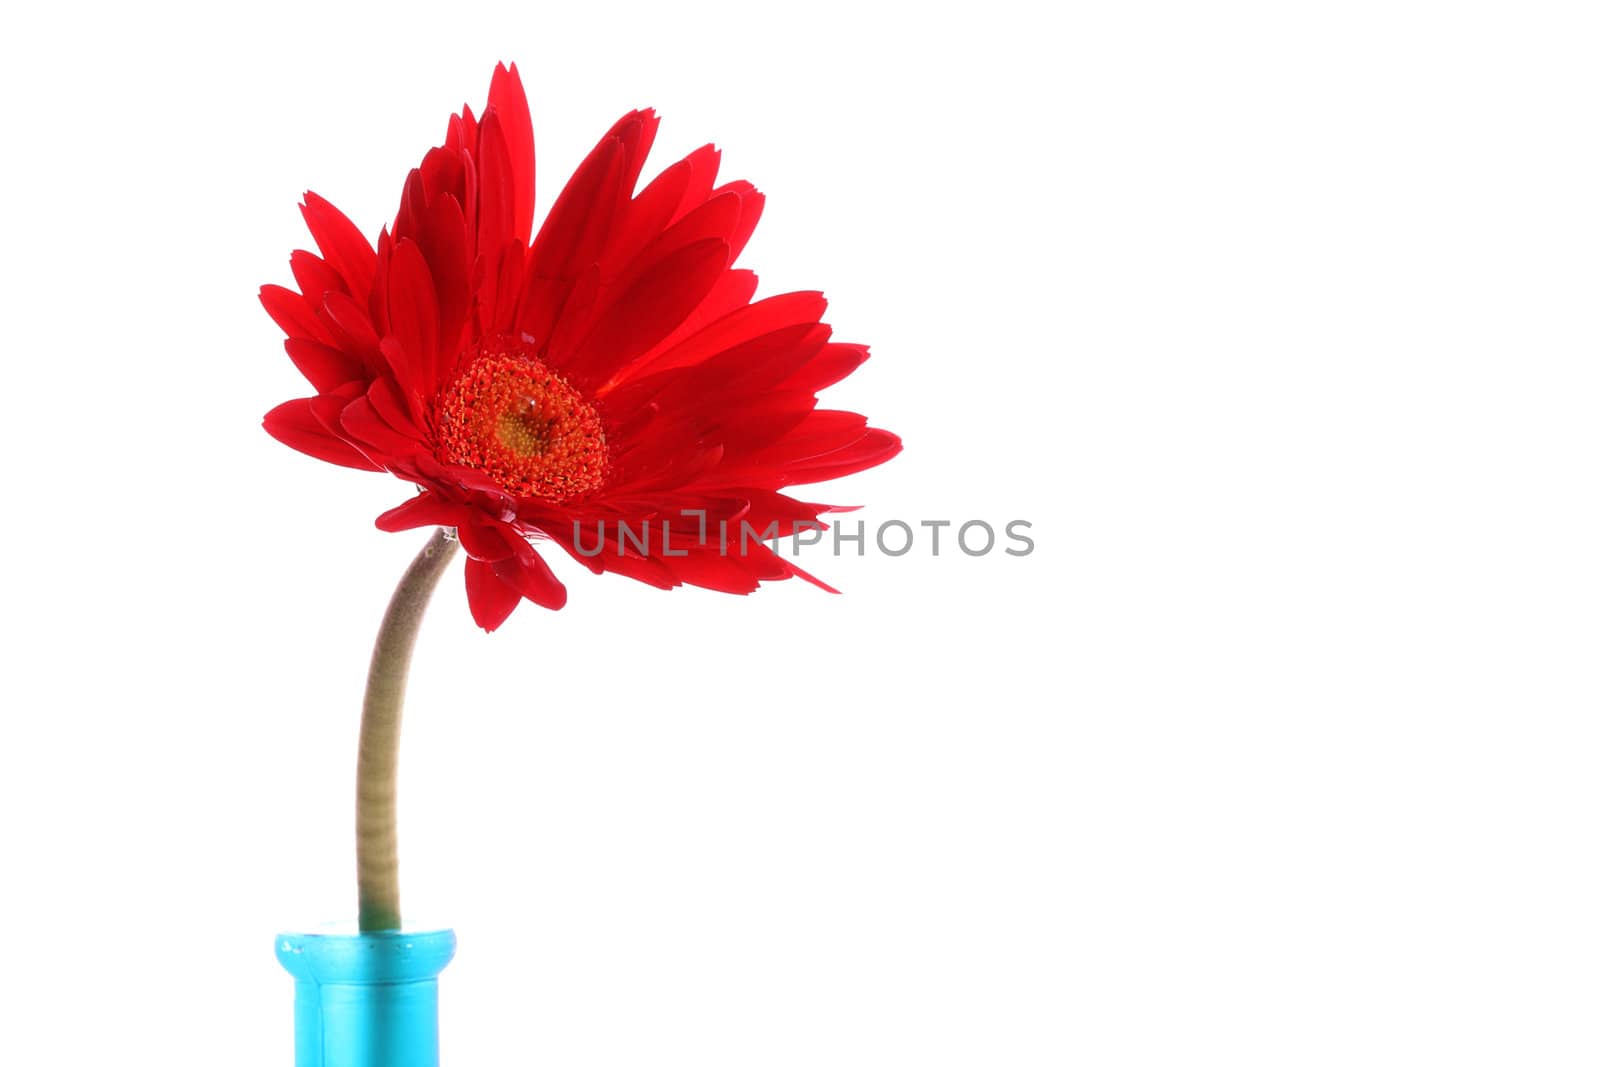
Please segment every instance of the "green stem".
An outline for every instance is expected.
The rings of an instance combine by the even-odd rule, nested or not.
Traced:
[[[380,627],[370,665],[361,721],[357,777],[357,854],[360,928],[362,932],[400,929],[396,804],[397,775],[402,707],[412,653],[420,624],[433,591],[458,549],[454,531],[440,527],[412,562],[395,590]]]

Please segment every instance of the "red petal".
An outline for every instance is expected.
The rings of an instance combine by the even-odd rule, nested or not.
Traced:
[[[475,158],[479,181],[479,197],[477,221],[477,242],[479,247],[497,248],[508,239],[517,239],[517,215],[518,205],[515,170],[497,112],[491,110],[485,114],[479,130],[479,152]]]
[[[428,526],[457,526],[461,507],[444,500],[435,493],[424,491],[406,502],[381,514],[374,522],[378,529],[388,532],[396,532]]]
[[[737,554],[737,533],[730,531],[729,555],[723,555],[718,551],[691,551],[686,557],[672,558],[664,561],[676,577],[687,583],[725,593],[745,595],[759,588],[759,579]],[[752,539],[749,550],[751,555],[758,554],[758,546]],[[764,546],[759,546],[759,552],[769,552]]]
[[[795,524],[802,522],[815,523],[821,513],[831,510],[854,510],[849,508],[831,509],[824,505],[799,501],[778,492],[767,489],[752,488],[744,490],[748,498],[748,507],[745,517],[756,529],[765,529],[769,524],[777,522],[780,536],[787,536],[793,533]]]
[[[330,434],[311,412],[312,398],[302,398],[284,403],[271,411],[263,418],[263,426],[270,435],[290,447],[324,461],[358,469],[376,471],[381,469],[350,445]]]
[[[452,373],[472,301],[470,240],[461,207],[453,196],[444,196],[430,204],[419,243],[427,264],[437,305],[437,351],[435,375],[447,375]]]
[[[448,123],[445,146],[453,151],[472,150],[476,143],[477,122],[470,106],[464,105],[460,115],[452,115]]]
[[[710,199],[648,242],[640,252],[613,277],[607,277],[607,284],[615,287],[618,292],[626,291],[640,276],[674,253],[698,241],[714,237],[729,241],[737,227],[740,215],[740,200],[735,194]]]
[[[727,315],[749,304],[758,284],[757,276],[749,270],[729,270],[718,280],[711,292],[681,325],[651,350],[636,360],[633,366],[618,372],[621,378],[631,377],[640,368],[651,369],[656,356],[671,349]]]
[[[524,273],[524,290],[516,319],[519,332],[530,334],[541,344],[547,341],[556,318],[578,272],[593,262],[610,226],[620,198],[623,162],[621,142],[608,136],[594,148],[560,194],[534,241]]]
[[[427,198],[425,183],[419,167],[409,172],[404,185],[392,233],[395,239],[410,237],[414,239],[421,227],[421,219],[426,214]]]
[[[370,291],[376,258],[373,249],[356,226],[330,203],[314,193],[307,191],[301,210],[309,229],[328,264],[343,277],[350,293],[363,294]]]
[[[364,371],[359,360],[343,352],[323,344],[302,338],[287,338],[284,343],[286,351],[295,365],[319,393],[331,391],[348,382],[363,379]]]
[[[839,343],[828,343],[818,356],[803,366],[782,384],[782,388],[803,389],[814,393],[848,376],[868,358],[869,352],[866,345]]]
[[[291,269],[302,293],[319,304],[323,294],[329,291],[346,292],[346,285],[342,278],[320,258],[305,250],[296,250],[290,256]]]
[[[462,546],[470,557],[488,562],[494,562],[511,558],[516,554],[518,544],[525,544],[521,535],[507,529],[501,524],[484,520],[472,515],[459,525],[458,533]]]
[[[370,369],[375,369],[379,358],[379,339],[367,311],[349,296],[340,292],[331,292],[324,295],[320,320],[328,329],[340,348],[363,357]]]
[[[478,335],[507,333],[511,330],[521,289],[522,272],[525,252],[516,242],[507,240],[499,250],[482,250],[472,268],[470,289],[476,297]]]
[[[366,396],[378,416],[391,428],[405,436],[419,442],[426,440],[421,425],[414,417],[414,410],[407,397],[395,383],[382,377],[371,382],[366,391]]]
[[[309,406],[312,414],[329,435],[340,436],[340,418],[344,408],[353,400],[366,394],[369,388],[369,382],[359,380],[347,383],[335,389],[312,398]]]
[[[727,403],[727,396],[774,392],[788,378],[820,355],[832,329],[824,324],[803,324],[773,331],[733,347],[674,377],[693,384],[695,394],[673,402],[710,404]]]
[[[738,194],[740,201],[741,209],[738,221],[728,238],[730,245],[730,262],[735,261],[746,245],[758,222],[764,208],[765,198],[750,182],[740,180],[728,183],[711,193],[711,201],[724,194]]]
[[[488,108],[497,112],[512,170],[512,188],[515,193],[513,235],[525,245],[530,237],[535,198],[535,141],[525,92],[515,63],[508,68],[502,64],[497,66],[492,78],[488,98]]]
[[[316,316],[311,305],[301,294],[277,285],[263,285],[260,290],[259,298],[264,308],[287,336],[326,342],[334,340],[332,334]],[[320,293],[316,299],[319,306],[321,299]]]
[[[597,302],[603,292],[600,264],[592,264],[577,274],[548,337],[544,339],[544,357],[548,364],[566,375],[571,373],[572,354],[594,326],[597,310]]]
[[[709,197],[720,167],[720,151],[711,145],[705,145],[690,154],[685,160],[689,167],[690,173],[681,201],[673,216],[673,222],[703,202]]]
[[[635,188],[645,160],[652,146],[659,123],[659,119],[652,109],[634,110],[620,118],[608,133],[607,137],[616,137],[621,143],[624,156],[623,177],[621,192],[624,197],[631,196]]]
[[[682,160],[663,171],[628,205],[609,243],[603,270],[607,277],[613,276],[649,242],[666,229],[680,213],[680,206],[691,175],[690,160]]]
[[[798,577],[829,594],[839,594],[840,590],[822,581],[805,570],[784,560],[784,566],[790,575]]]
[[[721,238],[711,238],[693,243],[664,258],[639,276],[636,282],[606,310],[572,361],[571,372],[580,378],[605,381],[615,369],[642,355],[678,326],[703,299],[726,268],[728,247]]]
[[[366,302],[370,321],[379,337],[383,337],[389,334],[388,309],[388,278],[389,264],[393,256],[393,240],[386,226],[380,230],[377,248],[377,261],[372,290]]]
[[[410,392],[430,394],[435,390],[438,378],[438,312],[433,282],[428,265],[417,243],[407,238],[397,240],[389,265],[387,314],[390,332],[405,354],[406,367],[394,367],[396,378]]]
[[[761,458],[768,460],[778,459],[783,462],[794,462],[826,454],[856,441],[866,432],[866,418],[858,413],[834,410],[817,410],[775,447]]]
[[[788,466],[784,471],[783,484],[811,483],[830,480],[881,464],[899,453],[903,446],[899,436],[880,429],[869,429],[861,438],[846,447]]]
[[[803,291],[777,295],[736,309],[674,344],[660,349],[661,355],[647,354],[625,372],[626,377],[696,364],[719,352],[784,327],[818,322],[826,309],[826,301],[820,292]]]
[[[721,422],[713,436],[722,444],[728,457],[736,462],[744,456],[769,445],[805,422],[812,413],[816,403],[815,397],[805,392],[786,393],[775,392],[748,397],[722,415]]]
[[[465,580],[470,611],[476,623],[486,631],[491,632],[498,628],[510,615],[522,598],[521,592],[496,576],[494,565],[468,556],[465,568]]]
[[[570,538],[574,535],[571,525],[541,527],[573,558],[597,574],[611,572],[663,589],[669,589],[682,584],[661,561],[637,555],[619,555],[615,526],[608,520],[605,539],[601,539],[599,530],[591,524],[586,523],[580,536],[584,552],[579,552]]]
[[[368,396],[361,396],[344,406],[339,416],[339,426],[342,431],[368,448],[371,454],[380,456],[387,462],[397,459],[404,459],[424,449],[419,442],[398,432],[378,416]]]
[[[428,150],[419,169],[422,182],[425,203],[432,204],[447,196],[460,201],[465,197],[466,164],[460,151],[442,147]]]
[[[524,543],[525,551],[519,551],[514,558],[494,563],[493,570],[497,577],[517,590],[520,595],[547,609],[559,610],[566,604],[567,590],[538,552]]]

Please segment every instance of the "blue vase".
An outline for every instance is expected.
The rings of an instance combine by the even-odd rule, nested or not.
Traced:
[[[295,1067],[439,1067],[437,976],[455,955],[456,937],[451,929],[420,932],[404,931],[350,934],[284,934],[277,937],[277,957],[295,979]]]

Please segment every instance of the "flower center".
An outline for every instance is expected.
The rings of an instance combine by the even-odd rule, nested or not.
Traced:
[[[442,394],[436,409],[440,459],[483,471],[514,495],[539,496],[559,503],[593,490],[603,482],[607,461],[607,448],[599,416],[581,394],[534,357],[511,354],[485,354],[474,361]]]

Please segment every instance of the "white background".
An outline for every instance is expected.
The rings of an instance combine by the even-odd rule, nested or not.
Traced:
[[[1597,36],[1585,4],[965,4],[541,4],[511,5],[22,8],[7,15],[3,51],[4,669],[0,734],[0,1061],[21,1064],[289,1064],[291,983],[272,958],[273,933],[353,912],[350,805],[358,705],[370,640],[393,582],[424,536],[378,534],[371,519],[409,491],[393,479],[320,465],[269,440],[259,416],[304,389],[254,296],[308,240],[294,205],[312,187],[373,233],[392,217],[401,181],[464,100],[480,106],[495,60],[520,63],[538,135],[541,211],[588,146],[628,107],[656,106],[665,118],[648,175],[709,139],[770,201],[746,257],[768,292],[823,287],[839,338],[872,343],[875,359],[826,397],[904,435],[902,458],[817,493],[866,519],[1032,521],[1033,555],[806,557],[844,596],[789,582],[746,599],[651,589],[554,560],[572,595],[560,614],[525,606],[494,636],[472,627],[457,573],[439,594],[418,650],[402,769],[402,857],[407,910],[458,929],[462,949],[442,979],[446,1065],[1592,1064],[1600,1057],[1598,712],[1597,295],[1600,267]]]

